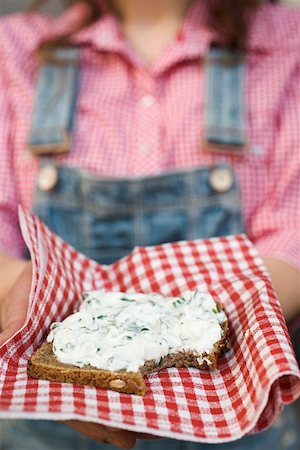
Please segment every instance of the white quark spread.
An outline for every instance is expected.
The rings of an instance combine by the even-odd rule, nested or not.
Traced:
[[[158,364],[163,357],[170,353],[175,353],[181,351],[192,351],[197,354],[209,353],[213,350],[214,344],[222,338],[223,331],[220,325],[228,319],[223,311],[218,312],[216,304],[211,295],[206,292],[196,291],[188,291],[181,297],[164,297],[158,294],[134,294],[114,292],[106,293],[96,291],[85,293],[79,310],[59,323],[53,323],[47,341],[53,343],[53,351],[60,362],[71,364],[80,367],[90,365],[100,369],[111,371],[137,371],[146,361],[155,360]]]

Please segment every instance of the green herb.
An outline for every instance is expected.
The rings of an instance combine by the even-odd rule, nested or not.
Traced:
[[[169,323],[162,318],[160,316],[160,319],[159,319],[162,325],[164,325],[168,328],[169,327]]]
[[[125,297],[121,297],[120,299],[121,301],[132,302],[136,302],[134,301],[136,300]]]
[[[172,302],[172,303],[175,308],[180,305],[184,303],[185,303],[185,299],[181,297],[179,298]]]
[[[149,328],[145,327],[143,327],[142,329],[141,327],[141,332],[148,331],[149,331]]]
[[[98,318],[96,319],[102,319],[107,317],[107,315],[101,315],[96,317]]]
[[[83,299],[84,301],[87,297],[88,299],[89,294],[85,293],[83,295]]]
[[[132,340],[132,337],[131,336],[127,336],[125,337],[129,340]]]
[[[218,310],[215,308],[213,308],[212,311],[214,314],[218,314]]]

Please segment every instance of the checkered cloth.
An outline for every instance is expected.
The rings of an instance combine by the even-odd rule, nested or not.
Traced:
[[[35,217],[20,211],[21,229],[32,256],[33,268],[33,281],[26,324],[0,351],[1,370],[0,379],[0,418],[57,419],[78,419],[161,436],[193,441],[214,443],[235,440],[247,433],[257,432],[270,426],[286,404],[294,401],[300,394],[300,372],[293,353],[284,320],[269,279],[262,262],[249,240],[243,235],[175,243],[145,248],[135,248],[131,254],[110,266],[101,266],[80,254],[50,231]],[[211,294],[223,303],[229,318],[233,348],[220,361],[219,370],[211,373],[194,369],[168,369],[146,377],[147,391],[145,397],[123,394],[91,387],[35,380],[26,376],[26,365],[28,358],[47,336],[51,322],[61,320],[78,306],[83,291],[98,289],[122,291],[153,292],[175,296],[186,290],[193,290],[200,287],[208,289]]]

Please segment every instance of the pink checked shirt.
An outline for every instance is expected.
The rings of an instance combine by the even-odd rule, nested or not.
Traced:
[[[247,155],[243,157],[204,153],[203,148],[204,59],[214,35],[205,26],[204,0],[197,0],[190,8],[180,33],[161,53],[154,63],[147,67],[127,42],[116,19],[108,13],[95,24],[77,35],[76,42],[85,44],[82,53],[82,81],[77,111],[74,141],[70,154],[58,157],[60,162],[76,167],[84,168],[100,175],[117,177],[155,174],[176,169],[206,165],[218,160],[229,160],[234,166],[240,185],[244,215],[248,236],[253,240],[261,254],[275,257],[285,261],[300,269],[300,223],[299,192],[300,156],[300,10],[271,5],[264,6],[257,14],[251,29],[246,80],[247,128],[249,147]],[[82,13],[83,5],[76,5],[58,20],[35,13],[29,16],[22,14],[0,19],[0,181],[0,249],[12,255],[21,255],[24,246],[18,226],[17,203],[31,209],[39,161],[26,151],[26,140],[30,124],[35,92],[37,63],[33,53],[40,41],[46,37],[72,28]]]

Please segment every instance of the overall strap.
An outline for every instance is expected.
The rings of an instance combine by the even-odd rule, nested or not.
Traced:
[[[35,103],[33,114],[31,127],[28,139],[28,147],[31,152],[36,155],[40,155],[61,153],[69,151],[71,143],[71,134],[73,127],[78,90],[79,70],[79,58],[80,48],[72,46],[59,49],[54,52],[52,59],[42,64],[39,71]]]
[[[232,52],[226,49],[220,47],[212,46],[208,55],[206,67],[206,87],[204,124],[204,137],[207,151],[228,151],[235,154],[244,154],[246,147],[246,126],[245,103],[245,71],[244,54],[241,52]]]

